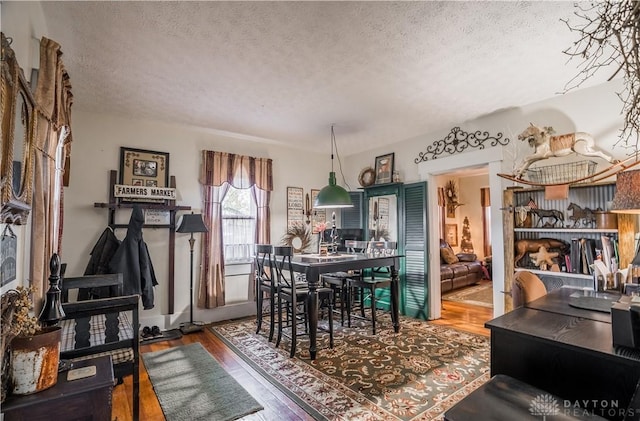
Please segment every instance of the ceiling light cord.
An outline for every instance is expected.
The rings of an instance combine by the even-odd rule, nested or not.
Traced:
[[[347,186],[348,190],[352,190],[351,189],[350,185],[346,182],[346,179],[343,172],[342,165],[336,142],[334,130],[334,126],[332,124],[331,129],[331,158],[332,172],[334,172],[333,164],[334,154],[334,146],[335,148],[335,155],[338,161],[341,175],[343,182],[343,184]]]

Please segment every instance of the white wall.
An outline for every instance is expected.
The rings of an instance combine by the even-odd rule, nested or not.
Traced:
[[[330,165],[328,157],[262,143],[242,141],[194,128],[154,121],[133,120],[118,116],[89,113],[73,110],[73,142],[71,158],[70,185],[64,190],[65,210],[62,258],[68,263],[67,276],[82,275],[89,258],[89,253],[107,224],[107,209],[93,207],[95,203],[108,201],[108,171],[119,169],[119,146],[169,152],[169,172],[176,177],[178,205],[191,206],[196,213],[201,212],[202,206],[198,177],[201,150],[215,150],[273,159],[274,185],[271,201],[272,222],[271,241],[277,244],[286,230],[286,186],[304,187],[305,192],[313,188],[319,189],[325,185]],[[189,310],[189,257],[188,236],[176,233],[175,268],[175,315],[168,315],[167,267],[168,247],[168,229],[144,228],[143,235],[151,254],[159,284],[155,289],[156,307],[152,310],[144,311],[141,316],[143,325],[155,324],[167,328],[187,319]],[[253,302],[246,304],[237,304],[209,310],[195,309],[195,318],[206,322],[251,314],[255,307]],[[201,240],[198,235],[194,255],[197,281]],[[119,210],[117,223],[127,224],[131,212],[127,210]],[[232,285],[231,297],[237,296],[246,285]],[[116,234],[121,240],[126,235],[126,229],[117,229]]]

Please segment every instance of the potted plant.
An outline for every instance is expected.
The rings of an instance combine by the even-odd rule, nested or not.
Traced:
[[[1,327],[2,375],[2,402],[11,388],[13,394],[30,394],[46,389],[56,384],[60,351],[61,327],[42,327],[35,316],[30,313],[34,306],[31,297],[33,288],[18,287],[8,291],[1,296],[2,323]]]

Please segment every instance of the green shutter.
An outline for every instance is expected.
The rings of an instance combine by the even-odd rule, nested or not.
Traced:
[[[402,233],[403,237],[403,252],[405,256],[403,260],[400,297],[401,301],[400,305],[401,313],[414,318],[427,319],[429,313],[428,308],[428,263],[427,240],[427,223],[426,182],[403,185],[404,207],[403,211],[404,217]]]
[[[363,192],[359,192],[349,192],[353,205],[353,207],[349,208],[341,208],[341,216],[340,227],[346,229],[362,229],[364,224],[363,223]]]

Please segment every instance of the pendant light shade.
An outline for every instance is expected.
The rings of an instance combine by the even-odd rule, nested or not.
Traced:
[[[329,175],[329,184],[320,190],[314,201],[313,207],[322,209],[325,208],[339,208],[352,207],[353,205],[349,193],[343,188],[336,183],[336,176],[333,167],[333,149],[335,145],[335,138],[334,129],[332,125],[331,130],[331,171]]]
[[[611,212],[617,213],[640,214],[640,185],[640,170],[633,170],[631,171],[625,171],[617,173],[616,186],[616,191],[612,203]]]

